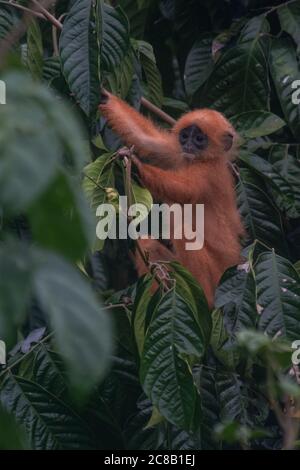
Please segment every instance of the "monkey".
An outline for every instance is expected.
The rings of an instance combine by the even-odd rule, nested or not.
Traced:
[[[160,128],[125,102],[105,90],[102,93],[99,108],[111,127],[128,146],[134,146],[135,154],[132,160],[137,169],[141,183],[148,189],[156,200],[169,204],[204,204],[204,247],[197,251],[186,251],[186,239],[171,239],[172,251],[157,240],[141,240],[141,244],[148,253],[150,262],[178,260],[198,280],[204,292],[210,309],[213,308],[216,288],[224,272],[229,268],[241,262],[241,239],[246,234],[237,208],[234,185],[234,179],[228,163],[236,157],[238,135],[226,117],[213,109],[198,109],[188,112],[179,118],[170,130]],[[146,269],[141,259],[137,254],[136,263],[138,274],[142,276]]]

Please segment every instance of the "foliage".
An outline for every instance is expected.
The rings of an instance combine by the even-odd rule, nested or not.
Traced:
[[[30,6],[28,2],[0,2],[0,40],[16,38],[7,52],[7,42],[0,42],[1,79],[6,83],[6,105],[0,105],[0,423],[0,448],[67,449],[263,449],[294,448],[298,436],[300,368],[292,364],[293,342],[300,340],[300,176],[299,105],[293,103],[296,91],[294,81],[299,80],[300,20],[300,1],[278,2],[247,0],[156,0],[71,0],[56,2],[47,19],[35,14],[18,35],[24,11],[14,6]],[[247,231],[243,254],[244,263],[225,272],[216,294],[215,311],[209,312],[201,287],[184,268],[176,263],[169,267],[168,282],[152,293],[153,272],[137,280],[131,265],[128,242],[101,242],[95,237],[98,205],[109,201],[118,209],[119,195],[124,195],[130,186],[131,197],[151,208],[152,196],[127,176],[116,152],[122,144],[97,111],[102,85],[139,109],[142,95],[175,118],[193,107],[208,106],[225,113],[242,136],[240,158],[233,166],[239,208]],[[168,125],[152,113],[162,126]]]

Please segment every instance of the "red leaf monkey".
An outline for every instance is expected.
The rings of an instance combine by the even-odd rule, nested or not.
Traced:
[[[197,251],[186,251],[186,239],[177,240],[171,237],[173,251],[169,250],[157,240],[140,240],[148,254],[151,262],[175,259],[182,263],[195,277],[203,288],[210,307],[213,306],[215,289],[222,275],[226,269],[240,262],[240,238],[244,232],[236,204],[233,180],[228,164],[234,153],[236,134],[233,128],[223,115],[213,110],[201,109],[189,112],[181,117],[170,131],[159,129],[149,120],[120,99],[105,91],[102,95],[101,111],[112,128],[123,140],[129,146],[133,145],[138,158],[134,160],[139,172],[141,181],[145,187],[149,189],[155,199],[170,204],[204,204],[204,247]],[[138,255],[135,262],[140,275],[147,270]]]

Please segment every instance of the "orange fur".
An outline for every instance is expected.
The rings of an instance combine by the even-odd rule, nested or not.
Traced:
[[[223,115],[213,110],[203,109],[190,112],[181,117],[170,131],[160,130],[149,120],[118,98],[110,94],[106,94],[107,102],[100,105],[100,109],[112,127],[128,145],[134,145],[138,157],[133,160],[139,171],[141,181],[150,191],[155,199],[169,204],[178,203],[205,204],[204,247],[198,251],[185,251],[186,240],[171,239],[176,259],[184,265],[195,277],[203,287],[210,307],[213,307],[215,290],[224,271],[228,268],[239,263],[241,250],[240,239],[244,231],[236,205],[233,177],[228,167],[228,160],[233,158],[235,144],[226,152],[224,148],[224,138],[228,133],[236,139],[235,131]],[[187,158],[179,142],[179,131],[193,125],[199,127],[208,136],[208,146],[193,159]],[[151,261],[175,258],[174,254],[154,240],[147,240],[144,245],[149,253]],[[140,274],[145,271],[140,260],[137,256],[137,267]]]

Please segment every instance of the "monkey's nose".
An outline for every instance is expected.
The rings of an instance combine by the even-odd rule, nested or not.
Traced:
[[[184,145],[184,151],[187,153],[194,153],[194,149],[193,145],[189,144],[185,144],[187,145]]]

